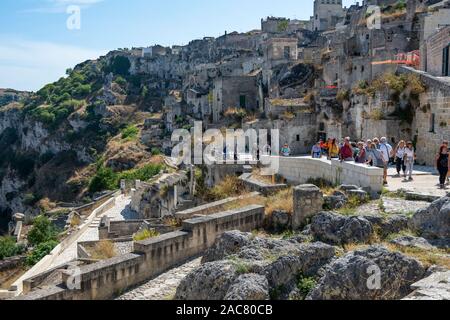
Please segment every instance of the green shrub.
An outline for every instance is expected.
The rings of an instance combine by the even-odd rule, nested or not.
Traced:
[[[139,129],[134,125],[130,125],[128,126],[122,130],[122,136],[121,134],[122,139],[131,141],[136,139],[139,133]]]
[[[147,181],[159,173],[163,168],[163,166],[159,164],[148,164],[141,168],[125,171],[118,173],[114,172],[111,168],[104,167],[103,165],[98,165],[96,174],[91,180],[89,187],[89,192],[93,193],[106,190],[114,190],[118,188],[121,180],[123,179],[128,180],[136,180]]]
[[[25,246],[17,244],[13,238],[11,237],[0,237],[0,260],[2,260],[6,258],[11,257],[22,254],[25,250]]]
[[[122,76],[117,76],[115,80],[113,81],[119,85],[119,86],[124,87],[126,86],[127,82]]]
[[[35,246],[51,241],[56,241],[58,233],[55,227],[47,217],[43,216],[38,216],[33,222],[33,226],[28,235],[28,241],[31,245]]]
[[[161,152],[159,148],[152,148],[151,150],[151,154],[154,156],[161,155]]]
[[[305,277],[301,275],[298,277],[297,286],[297,287],[302,298],[305,299],[312,290],[313,290],[317,283],[315,279],[310,277]]]
[[[158,231],[145,229],[141,231],[140,231],[133,236],[133,240],[136,241],[142,241],[147,239],[156,237],[160,236],[160,233],[156,232]]]
[[[51,240],[40,244],[29,254],[27,258],[26,263],[30,267],[35,265],[36,264],[52,251],[58,244],[58,242],[54,240]]]

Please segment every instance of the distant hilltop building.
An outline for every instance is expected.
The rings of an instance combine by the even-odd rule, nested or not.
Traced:
[[[345,11],[342,4],[342,0],[314,0],[314,15],[312,18],[312,23],[313,31],[323,31],[334,28],[345,16]]]

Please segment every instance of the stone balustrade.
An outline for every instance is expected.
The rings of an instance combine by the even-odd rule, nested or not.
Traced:
[[[345,184],[357,185],[369,191],[376,192],[381,192],[383,185],[383,170],[376,167],[371,167],[364,164],[358,164],[354,162],[340,162],[339,160],[315,159],[306,157],[278,157],[279,163],[279,168],[278,173],[282,176],[289,182],[293,184],[304,184],[313,179],[323,179],[336,185]]]

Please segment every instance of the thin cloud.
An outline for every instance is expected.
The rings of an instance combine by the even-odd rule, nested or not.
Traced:
[[[57,80],[64,75],[67,68],[72,68],[77,64],[90,59],[95,59],[108,52],[105,50],[94,50],[75,46],[65,45],[49,42],[45,42],[11,39],[4,39],[0,36],[0,89],[5,87],[22,90],[31,90],[36,91],[46,84]]]
[[[65,13],[68,6],[73,5],[77,5],[84,9],[88,8],[94,5],[106,1],[104,0],[46,0],[42,6],[25,10],[22,12],[29,13]]]

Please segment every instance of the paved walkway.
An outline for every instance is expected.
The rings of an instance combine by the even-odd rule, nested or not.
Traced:
[[[201,264],[201,258],[198,258],[187,263],[181,266],[168,271],[156,278],[120,296],[117,300],[172,300],[177,288],[181,282],[187,275]]]
[[[125,220],[132,216],[131,210],[128,208],[132,198],[121,195],[116,198],[116,202],[115,206],[100,216],[94,219],[94,220],[84,233],[82,233],[78,239],[67,248],[54,260],[52,264],[48,269],[54,268],[69,262],[77,258],[77,242],[94,241],[99,240],[98,228],[101,220],[104,216],[107,216],[114,220]]]
[[[386,188],[387,190],[392,191],[404,190],[410,192],[420,193],[426,195],[441,196],[441,197],[446,195],[450,192],[450,188],[443,190],[439,188],[439,178],[434,168],[432,167],[416,166],[413,175],[413,181],[407,181],[402,177],[394,177],[397,173],[395,168],[390,168],[388,171],[388,182],[389,184]]]

